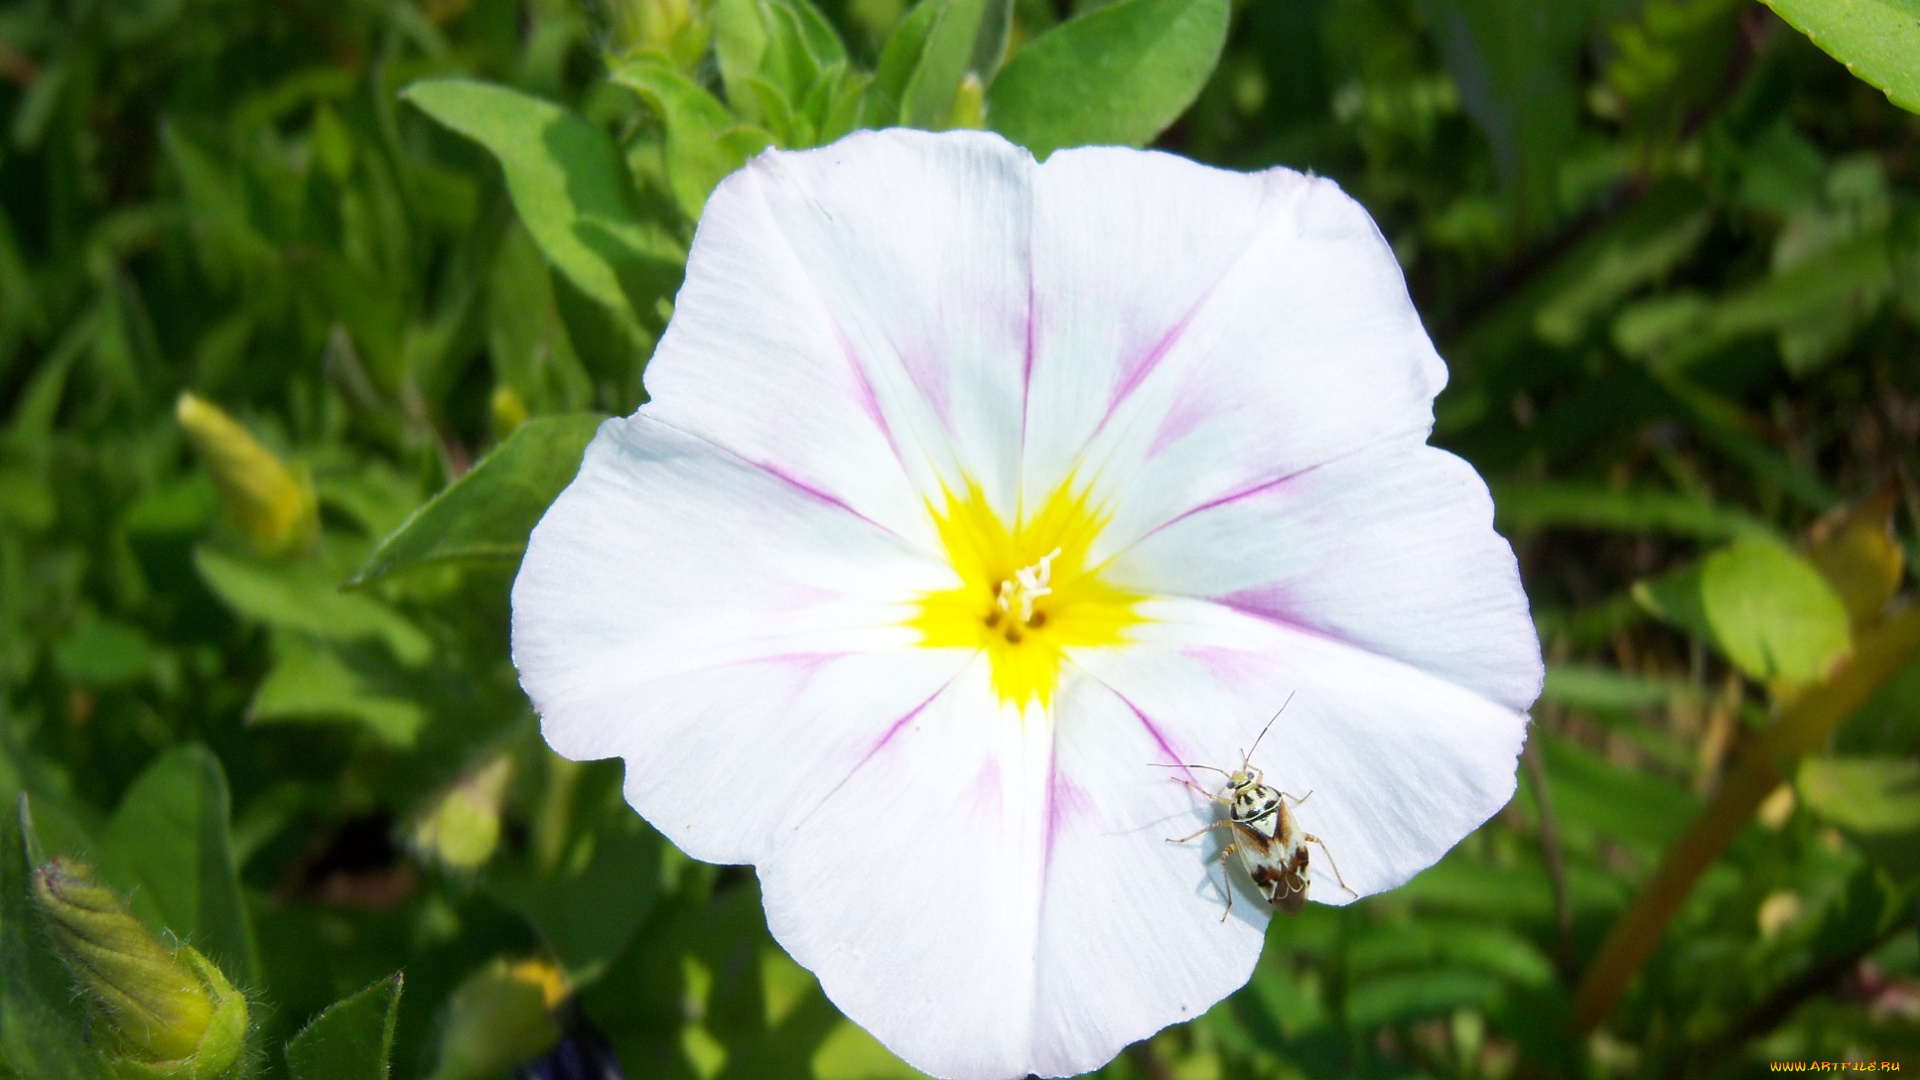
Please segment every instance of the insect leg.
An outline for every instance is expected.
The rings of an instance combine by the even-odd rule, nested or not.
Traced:
[[[1204,835],[1213,829],[1224,827],[1231,829],[1234,823],[1227,821],[1216,821],[1185,838],[1169,839],[1165,842],[1179,844],[1188,843]],[[1232,849],[1231,843],[1228,849]]]
[[[1320,838],[1311,834],[1301,833],[1304,839],[1320,846],[1336,876],[1337,881],[1342,889],[1357,898],[1358,894],[1346,884],[1329,849]]]
[[[1231,874],[1228,864],[1229,857],[1237,852],[1237,843],[1230,843],[1222,850],[1219,861],[1222,869],[1222,887],[1227,899],[1227,903],[1220,920],[1223,924],[1230,914],[1233,903],[1233,893],[1231,879]]]
[[[1294,796],[1284,791],[1278,793],[1284,798],[1291,799],[1295,806],[1302,805],[1311,798],[1315,791],[1310,791],[1304,796]]]

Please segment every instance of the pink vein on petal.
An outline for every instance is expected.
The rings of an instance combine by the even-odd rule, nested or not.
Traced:
[[[647,415],[644,410],[634,414],[633,418],[654,424],[708,445],[731,458],[791,486],[807,495],[844,511],[863,522],[898,540],[905,542],[895,531],[867,516],[836,496],[794,476],[774,465],[745,455],[705,435],[662,420],[658,416]]]
[[[949,678],[924,699],[898,718],[860,755],[859,759],[832,788],[792,828],[797,832],[822,807],[832,800],[840,790],[930,704],[951,686],[953,679]]]
[[[1271,184],[1263,188],[1259,206],[1254,216],[1256,227],[1250,231],[1244,246],[1212,279],[1166,332],[1146,350],[1127,364],[1117,382],[1106,411],[1095,428],[1096,434],[1104,429],[1120,406],[1162,362],[1180,340],[1223,283],[1229,279],[1255,248],[1262,230],[1266,224],[1265,213],[1272,198]]]
[[[887,443],[896,460],[904,465],[904,458],[880,407],[877,396],[854,347],[837,321],[829,316],[828,320],[857,388],[859,401],[863,412],[871,419]]]
[[[1242,501],[1283,486],[1307,472],[1320,466],[1316,465],[1224,495],[1197,505],[1172,517],[1144,533],[1132,543],[1136,544],[1178,523],[1203,512]]]
[[[1049,762],[1049,779],[1045,811],[1046,827],[1043,844],[1043,865],[1050,867],[1056,838],[1063,821],[1071,812],[1085,808],[1088,801],[1084,792],[1059,772],[1057,755]]]
[[[1161,422],[1146,453],[1146,458],[1150,460],[1157,457],[1200,427],[1214,415],[1211,405],[1198,394],[1183,392],[1177,396]]]
[[[1108,689],[1118,697],[1136,717],[1164,755],[1168,764],[1180,764],[1180,756],[1172,747],[1158,727],[1138,706],[1123,694],[1109,686]]]
[[[1363,446],[1336,455],[1323,461],[1297,469],[1279,477],[1254,484],[1247,487],[1201,503],[1168,518],[1131,541],[1123,550],[1128,550],[1173,525],[1206,511],[1238,502],[1284,486],[1291,482],[1311,474],[1327,466],[1359,453],[1368,448]],[[1112,558],[1117,558],[1120,552],[1116,552]]]
[[[1027,287],[1027,296],[1022,367],[1021,422],[1021,449],[1023,459],[1026,443],[1027,426],[1031,399],[1031,379],[1034,365],[1038,315],[1036,305],[1034,282],[1035,275],[1032,263],[1031,238],[1025,260],[1028,274]]]
[[[1109,403],[1107,411],[1099,426],[1103,427],[1121,403],[1154,371],[1183,336],[1197,314],[1213,294],[1216,283],[1208,287],[1200,296],[1160,338],[1142,354],[1134,359],[1122,372]]]
[[[1305,621],[1291,612],[1285,602],[1289,597],[1290,589],[1286,583],[1277,583],[1238,591],[1221,596],[1203,598],[1234,611],[1291,631],[1337,644],[1373,651],[1361,642]]]
[[[834,495],[784,471],[780,468],[769,463],[752,459],[742,458],[751,464],[800,491],[820,501],[838,508],[884,531],[891,532]]]
[[[891,724],[884,733],[869,746],[849,774],[849,778],[889,744],[905,726],[922,713],[926,707],[952,684],[949,680]]]

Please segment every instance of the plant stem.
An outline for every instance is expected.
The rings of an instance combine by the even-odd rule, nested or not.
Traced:
[[[1573,1027],[1582,1038],[1593,1031],[1617,1005],[1631,979],[1659,941],[1667,925],[1706,868],[1720,856],[1752,818],[1761,801],[1790,774],[1800,757],[1817,746],[1891,675],[1920,652],[1920,607],[1909,607],[1858,633],[1852,658],[1823,682],[1807,688],[1784,707],[1777,722],[1744,750],[1715,795],[1681,839],[1673,845],[1625,913],[1615,922],[1586,972],[1575,995]]]

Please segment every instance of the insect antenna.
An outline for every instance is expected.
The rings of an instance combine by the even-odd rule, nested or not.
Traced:
[[[1257,738],[1251,749],[1243,753],[1243,766],[1249,762],[1253,752],[1257,751],[1258,746],[1273,724],[1289,705],[1296,692],[1289,694],[1288,698],[1270,719]]]
[[[1217,772],[1224,776],[1231,776],[1228,772],[1219,768],[1205,765],[1178,763],[1149,763],[1149,767],[1201,769]]]

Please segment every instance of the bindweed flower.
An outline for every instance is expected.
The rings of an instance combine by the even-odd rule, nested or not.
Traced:
[[[90,1005],[94,1032],[116,1075],[128,1080],[234,1080],[246,1072],[249,1012],[245,996],[233,987],[219,967],[188,945],[170,946],[160,941],[128,908],[112,889],[96,882],[86,865],[56,859],[34,873],[33,898],[46,923],[54,950],[73,975],[79,996]]]
[[[1103,148],[1060,151],[1043,164],[992,134],[857,134],[816,152],[764,154],[718,187],[699,226],[674,317],[646,374],[651,403],[601,427],[576,478],[534,532],[513,593],[513,656],[553,747],[568,758],[624,757],[629,802],[694,858],[757,866],[771,932],[846,1014],[915,1066],[944,1078],[1077,1074],[1165,1025],[1198,1015],[1249,978],[1272,908],[1246,891],[1223,923],[1226,886],[1248,887],[1203,844],[1167,844],[1214,821],[1217,774],[1156,765],[1238,767],[1256,732],[1292,696],[1253,762],[1339,862],[1349,894],[1313,848],[1309,898],[1335,904],[1404,883],[1505,804],[1543,666],[1510,548],[1492,531],[1489,492],[1468,465],[1425,443],[1445,369],[1423,331],[1392,253],[1365,212],[1331,182],[1280,169],[1246,176],[1160,154]]]

